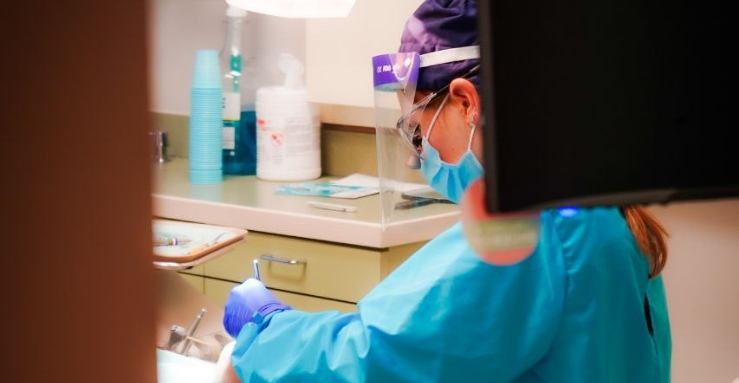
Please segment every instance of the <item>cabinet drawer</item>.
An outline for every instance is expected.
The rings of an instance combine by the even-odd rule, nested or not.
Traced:
[[[202,276],[204,271],[203,266],[204,265],[200,265],[192,267],[183,270],[180,272],[192,275],[197,275]]]
[[[296,294],[273,290],[273,292],[278,299],[298,310],[313,312],[331,310],[337,310],[343,312],[350,312],[356,310],[356,306],[352,304]],[[238,284],[205,278],[204,287],[205,285],[205,294],[211,302],[222,307],[225,303],[231,289]]]
[[[200,294],[204,292],[204,283],[203,278],[202,276],[187,274],[189,273],[178,273],[181,277],[197,290]]]
[[[262,279],[268,287],[295,292],[352,302],[356,302],[381,280],[381,251],[295,238],[250,232],[244,242],[228,253],[205,264],[204,269],[205,276],[240,282],[252,276],[252,260],[259,259]]]
[[[280,291],[273,291],[274,294],[283,302],[298,310],[313,312],[335,310],[342,312],[351,312],[356,311],[356,305],[348,303],[335,301],[286,292]]]

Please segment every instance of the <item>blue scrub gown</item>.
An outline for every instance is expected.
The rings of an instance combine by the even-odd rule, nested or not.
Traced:
[[[459,223],[444,232],[417,252],[360,301],[356,313],[287,311],[274,315],[261,325],[249,324],[239,334],[231,362],[243,382],[632,382],[669,382],[671,342],[665,295],[661,278],[648,279],[648,261],[640,252],[619,210],[615,208],[580,209],[573,215],[549,211],[542,212],[540,239],[533,254],[518,265],[503,267],[486,264],[470,248]]]

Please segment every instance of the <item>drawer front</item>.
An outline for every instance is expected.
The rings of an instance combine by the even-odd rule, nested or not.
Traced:
[[[204,293],[210,302],[217,306],[224,307],[228,296],[231,289],[237,285],[236,283],[227,282],[205,278],[204,279]]]
[[[178,273],[181,277],[197,290],[200,294],[204,292],[204,278],[201,276],[188,274],[186,273]]]
[[[272,291],[278,299],[298,310],[313,312],[319,311],[336,310],[343,312],[351,312],[356,310],[356,306],[352,304],[340,302],[297,294],[279,291]],[[224,306],[229,293],[237,284],[213,279],[205,278],[204,284],[205,288],[205,294],[211,302],[222,307]]]
[[[240,282],[252,276],[252,260],[259,259],[262,279],[268,287],[345,301],[356,302],[377,284],[381,278],[381,251],[267,234],[250,232],[244,242],[228,253],[205,264],[204,271],[206,276],[237,282]]]
[[[198,275],[202,276],[204,271],[203,265],[200,265],[192,267],[182,270],[183,274],[184,273],[192,275]]]

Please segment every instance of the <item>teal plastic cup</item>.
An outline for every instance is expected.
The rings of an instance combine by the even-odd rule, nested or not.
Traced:
[[[221,169],[213,170],[204,170],[190,169],[189,174],[190,182],[194,184],[214,184],[219,183],[223,181],[223,177]]]
[[[218,54],[218,51],[214,50],[197,50],[195,56],[192,84],[192,88],[196,89],[200,88],[205,89],[221,89],[221,72]]]
[[[221,73],[218,52],[214,50],[198,50],[196,53],[191,92],[189,156],[190,180],[193,184],[212,184],[222,182],[222,96]]]

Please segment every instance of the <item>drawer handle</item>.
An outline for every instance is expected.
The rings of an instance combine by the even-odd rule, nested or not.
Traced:
[[[264,261],[268,262],[272,262],[291,265],[305,265],[306,263],[305,261],[293,259],[288,259],[272,256],[274,255],[270,255],[266,254],[268,255],[261,255],[259,258]]]

